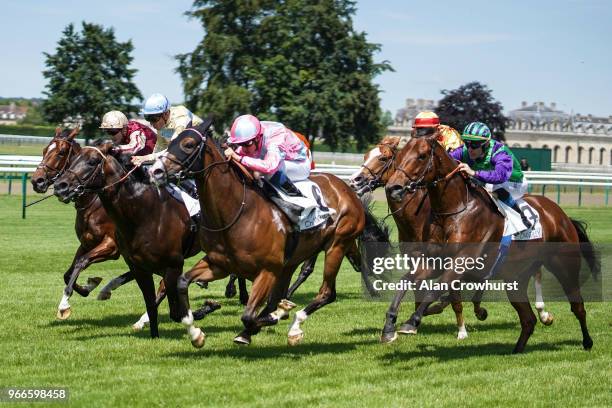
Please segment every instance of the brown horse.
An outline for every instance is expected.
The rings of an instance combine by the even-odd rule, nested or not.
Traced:
[[[102,278],[97,277],[88,279],[86,287],[76,283],[80,273],[90,265],[94,263],[118,259],[120,255],[115,238],[115,227],[95,194],[83,194],[75,199],[75,207],[76,211],[75,228],[80,244],[73,259],[72,263],[64,275],[64,280],[66,287],[57,312],[57,317],[62,320],[67,319],[71,313],[71,308],[68,301],[74,290],[82,296],[87,297],[94,288],[101,282]],[[67,170],[71,163],[81,152],[81,147],[74,139],[80,129],[68,130],[57,129],[54,137],[43,151],[43,158],[33,175],[31,180],[34,190],[39,193],[45,193],[52,184]],[[100,293],[97,299],[104,300],[110,298],[112,290],[133,279],[132,273],[128,271],[108,284]]]
[[[286,308],[281,301],[286,294],[291,277],[298,264],[325,250],[323,281],[316,299],[305,308],[297,312],[288,334],[288,344],[297,344],[303,339],[303,332],[300,326],[312,313],[336,299],[336,276],[345,255],[357,265],[360,259],[356,241],[372,217],[366,214],[358,197],[343,181],[333,175],[323,174],[311,177],[320,190],[327,206],[337,212],[324,226],[297,233],[285,215],[263,195],[261,190],[247,179],[244,173],[231,161],[227,161],[209,131],[210,121],[195,128],[187,129],[171,142],[166,153],[151,167],[150,173],[161,185],[171,177],[195,177],[203,214],[200,240],[207,255],[192,269],[179,278],[180,314],[173,314],[173,319],[186,325],[194,347],[202,347],[205,337],[201,329],[194,327],[188,300],[188,285],[195,279],[207,282],[222,278],[231,272],[253,281],[252,291],[242,319],[245,329],[233,340],[239,344],[250,344],[251,338],[265,326],[276,324]],[[267,305],[257,314],[259,307],[267,301]]]
[[[182,271],[184,259],[199,253],[200,247],[196,232],[191,230],[191,221],[185,205],[172,198],[166,189],[159,190],[148,182],[140,168],[133,174],[127,173],[117,159],[111,155],[112,143],[107,142],[96,147],[83,147],[64,174],[57,179],[54,184],[55,194],[62,202],[78,199],[82,193],[95,193],[116,229],[116,242],[121,254],[130,268],[143,294],[150,323],[151,337],[158,337],[157,308],[160,298],[156,299],[153,278],[154,273],[164,278],[171,310],[177,304],[176,278]]]
[[[372,192],[379,187],[384,187],[395,170],[396,163],[402,159],[402,150],[399,149],[400,137],[388,136],[364,155],[364,161],[359,171],[352,175],[348,184],[360,195]],[[417,189],[410,194],[406,194],[402,201],[398,202],[387,195],[387,203],[398,229],[398,237],[400,242],[421,242],[426,240],[429,235],[431,209],[426,189]],[[386,325],[381,340],[385,342],[395,340],[395,323],[397,318],[399,306],[407,290],[399,290],[387,313]],[[449,304],[453,304],[458,330],[458,340],[468,337],[464,322],[461,303],[446,301],[430,306],[423,315],[440,314]],[[536,299],[536,305],[541,322],[546,325],[551,325],[553,321],[553,315],[546,311],[541,292],[541,272],[539,268],[535,275]],[[486,319],[488,315],[487,310],[481,306],[479,301],[474,301],[474,315],[481,321]],[[403,334],[413,334],[401,328],[397,332]],[[417,309],[420,302],[416,302]]]
[[[480,187],[475,186],[455,171],[456,164],[437,142],[435,137],[413,138],[405,147],[405,151],[386,187],[387,194],[397,202],[401,202],[407,192],[422,188],[427,189],[430,198],[433,221],[439,230],[430,238],[430,242],[455,244],[476,243],[482,247],[486,243],[499,244],[504,230],[504,219],[494,208],[487,193]],[[513,241],[507,260],[497,274],[497,278],[504,279],[509,300],[517,312],[521,323],[521,334],[514,349],[514,353],[523,352],[537,320],[531,308],[527,294],[527,286],[530,278],[540,266],[544,266],[558,279],[571,305],[571,309],[580,323],[583,337],[583,347],[588,350],[592,347],[593,342],[588,332],[586,321],[586,313],[580,291],[579,275],[582,257],[586,260],[595,278],[600,270],[600,263],[581,223],[571,219],[552,201],[543,196],[526,196],[525,200],[539,213],[543,232],[543,242],[565,243],[566,247],[561,251],[543,248],[534,242]],[[427,292],[424,300],[406,324],[410,328],[417,328],[428,305],[439,298],[445,290],[433,289]],[[448,285],[469,278],[453,269],[445,269],[438,282]],[[468,256],[475,257],[479,253],[470,245],[457,245],[450,255],[455,258]],[[489,257],[486,268],[491,269],[495,257]],[[516,292],[511,286],[516,281]]]

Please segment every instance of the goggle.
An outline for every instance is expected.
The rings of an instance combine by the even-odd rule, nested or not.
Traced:
[[[145,120],[149,122],[150,123],[155,123],[161,118],[162,114],[156,114],[152,115],[144,115]]]
[[[248,141],[243,143],[238,144],[238,146],[248,147],[252,146],[255,142],[255,141],[256,140],[252,139]]]
[[[474,149],[478,149],[482,147],[488,142],[486,141],[469,141],[469,140],[464,142],[467,148]]]
[[[102,130],[108,135],[113,136],[122,130],[120,129],[106,129]]]

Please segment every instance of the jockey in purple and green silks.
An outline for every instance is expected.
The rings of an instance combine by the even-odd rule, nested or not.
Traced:
[[[521,215],[522,220],[526,227],[530,228],[531,224],[521,212],[515,200],[522,197],[527,191],[528,183],[522,172],[518,161],[507,146],[502,143],[491,139],[491,130],[482,122],[472,122],[466,126],[462,135],[463,146],[449,152],[450,156],[460,162],[459,166],[461,170],[478,180],[492,185],[492,189],[500,200]]]

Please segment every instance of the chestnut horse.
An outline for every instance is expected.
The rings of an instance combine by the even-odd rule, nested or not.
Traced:
[[[195,279],[207,282],[223,278],[230,272],[253,281],[252,292],[242,317],[244,329],[234,340],[237,344],[250,344],[252,336],[258,333],[262,327],[276,324],[288,308],[281,301],[286,295],[291,277],[298,265],[321,251],[325,251],[323,282],[315,299],[305,308],[297,312],[288,333],[288,344],[293,345],[299,343],[304,335],[301,325],[311,314],[336,300],[336,278],[344,255],[359,265],[360,257],[356,240],[374,218],[364,210],[358,197],[341,179],[329,174],[322,174],[311,177],[321,191],[327,206],[337,212],[323,226],[297,233],[288,219],[234,163],[225,159],[218,144],[212,138],[209,121],[195,128],[188,128],[170,143],[167,151],[150,169],[151,174],[158,183],[165,184],[169,178],[192,177],[196,180],[203,216],[200,234],[201,244],[207,255],[179,280],[180,314],[173,314],[172,319],[186,324],[194,347],[202,347],[205,337],[201,329],[194,327],[188,297],[188,285]],[[267,305],[257,314],[258,309],[267,300]]]
[[[467,243],[500,243],[504,229],[504,218],[494,209],[489,197],[483,188],[475,186],[455,171],[456,164],[436,141],[435,137],[412,138],[406,145],[402,157],[396,165],[396,170],[387,182],[386,190],[388,195],[397,202],[401,202],[407,192],[424,187],[429,194],[434,225],[439,229],[430,238],[430,242],[458,244]],[[509,300],[517,312],[521,323],[521,333],[513,353],[523,352],[537,320],[532,310],[527,294],[527,287],[530,278],[540,266],[546,267],[559,281],[571,305],[571,309],[581,325],[584,349],[591,349],[593,342],[587,330],[586,314],[580,290],[579,275],[582,257],[586,260],[594,278],[600,271],[600,262],[582,224],[569,218],[558,205],[545,197],[527,195],[524,199],[540,214],[543,236],[540,242],[567,243],[563,251],[547,249],[532,241],[512,241],[508,256],[513,262],[505,262],[495,277],[503,280],[508,284],[516,282],[516,291],[510,286],[506,287]],[[409,328],[417,328],[427,307],[442,295],[443,290],[432,289],[427,292],[424,300],[405,325]],[[469,278],[451,269],[446,269],[438,281],[445,284]],[[477,256],[477,252],[468,245],[459,245],[450,255],[454,257]],[[490,257],[486,263],[489,271],[495,257]]]
[[[360,170],[351,176],[349,185],[360,195],[372,192],[379,187],[384,187],[395,170],[396,162],[401,161],[402,154],[399,148],[400,137],[394,136],[387,136],[373,148],[364,155],[364,161]],[[405,196],[401,202],[397,202],[387,194],[387,203],[398,229],[398,237],[400,242],[424,242],[429,235],[428,229],[431,224],[431,209],[426,189],[417,189]],[[386,342],[395,340],[395,325],[399,307],[406,290],[399,290],[387,313],[385,329],[381,337],[381,341]],[[441,313],[451,303],[455,313],[458,329],[458,340],[468,337],[464,322],[461,302],[454,302],[444,301],[438,304],[430,306],[423,315],[428,315]],[[546,325],[551,325],[553,321],[553,314],[546,311],[542,296],[541,283],[541,272],[539,268],[535,275],[536,299],[536,307],[539,313],[540,321]],[[474,301],[474,314],[481,321],[486,319],[488,315],[487,310],[480,306],[480,302]],[[401,328],[397,332],[403,334],[413,334]]]
[[[143,294],[150,324],[150,337],[158,337],[157,307],[160,299],[156,299],[153,274],[163,276],[171,310],[176,303],[176,276],[182,272],[184,259],[198,253],[200,249],[196,231],[191,231],[191,222],[190,217],[184,205],[176,200],[164,189],[160,190],[148,183],[143,171],[137,168],[134,174],[127,173],[117,159],[111,155],[112,143],[107,142],[96,147],[84,146],[80,154],[74,158],[69,168],[54,182],[55,196],[64,202],[78,199],[83,193],[93,193],[98,197],[109,218],[115,226],[116,242],[121,254],[130,268]]]

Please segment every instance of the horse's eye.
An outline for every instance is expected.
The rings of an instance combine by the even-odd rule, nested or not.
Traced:
[[[421,154],[417,157],[419,158],[417,159],[422,161],[426,159],[428,157],[424,154]]]
[[[193,140],[189,140],[185,142],[184,147],[187,149],[193,149],[195,146],[195,142]]]
[[[389,160],[389,157],[382,155],[383,156],[379,156],[378,160],[384,162]]]
[[[96,158],[92,158],[90,159],[89,159],[87,163],[89,164],[87,165],[93,166],[97,165],[97,160]]]

